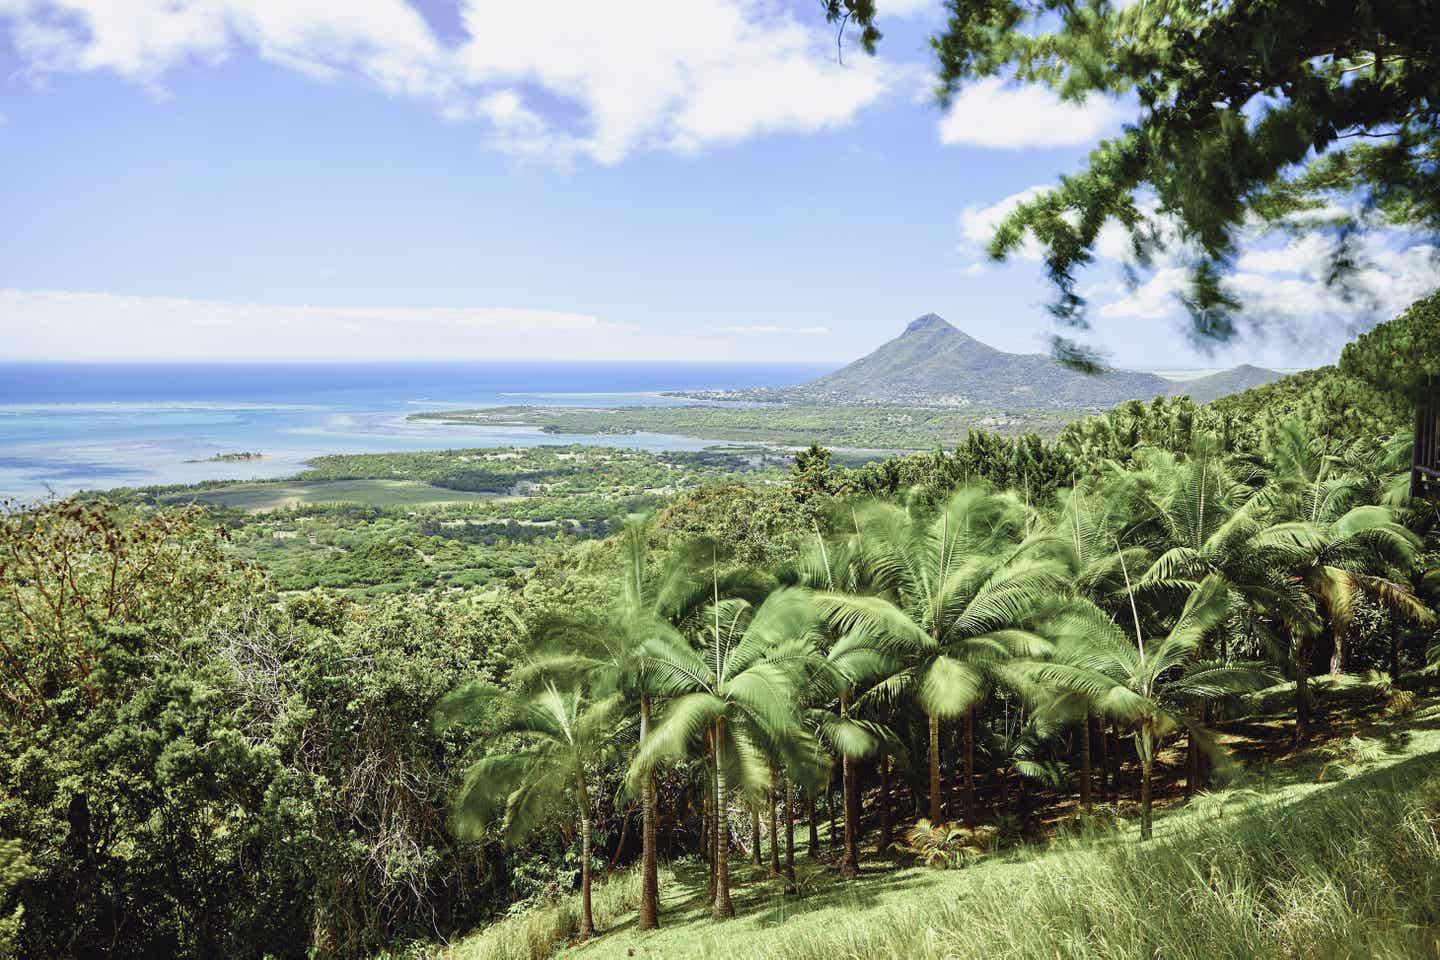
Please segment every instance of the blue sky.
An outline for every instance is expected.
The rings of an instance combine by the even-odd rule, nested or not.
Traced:
[[[932,310],[992,345],[1025,353],[1043,349],[1048,291],[1032,254],[997,267],[979,249],[1006,202],[1079,166],[1089,146],[1133,114],[1125,102],[1061,106],[1042,92],[986,84],[968,91],[948,115],[927,99],[932,67],[925,39],[941,21],[938,0],[880,0],[885,41],[873,60],[851,47],[842,66],[814,0],[632,0],[619,4],[466,0],[0,0],[0,327],[8,359],[623,359],[850,360],[896,334],[913,317]],[[1164,368],[1248,361],[1295,367],[1333,359],[1350,315],[1318,281],[1324,252],[1314,244],[1259,239],[1241,261],[1240,285],[1290,332],[1206,359],[1177,333],[1177,267],[1163,263],[1130,290],[1109,258],[1085,277],[1097,314],[1093,338],[1118,364]],[[1436,285],[1429,247],[1377,239],[1384,266],[1367,278],[1388,311]]]

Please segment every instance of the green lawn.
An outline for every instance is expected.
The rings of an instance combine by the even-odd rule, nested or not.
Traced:
[[[165,498],[166,503],[197,503],[241,510],[252,513],[318,503],[351,503],[382,508],[432,506],[494,500],[494,495],[449,489],[420,481],[377,479],[345,480],[262,482],[243,482],[186,491]]]
[[[1425,698],[1407,717],[1388,718],[1360,684],[1348,680],[1323,694],[1334,715],[1331,740],[1303,752],[1252,762],[1219,791],[1172,803],[1157,816],[1154,841],[1139,845],[1135,826],[1018,847],[965,870],[939,871],[862,851],[863,877],[841,884],[830,860],[799,859],[802,896],[789,895],[742,859],[735,868],[735,919],[717,925],[709,919],[704,864],[679,864],[663,880],[662,929],[642,934],[634,929],[635,884],[628,874],[596,894],[598,937],[562,954],[579,958],[751,958],[777,960],[874,958],[1189,957],[1440,957],[1440,701]],[[571,907],[563,904],[490,929],[438,953],[456,960],[547,956],[552,944],[530,939],[521,926],[566,936]],[[1242,757],[1265,747],[1231,735]],[[1241,730],[1268,730],[1263,716]]]

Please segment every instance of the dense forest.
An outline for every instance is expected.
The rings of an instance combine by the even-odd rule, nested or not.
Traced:
[[[1235,764],[1217,730],[1267,707],[1283,717],[1258,740],[1277,750],[1333,750],[1334,703],[1316,694],[1318,678],[1362,677],[1383,694],[1368,709],[1403,716],[1426,691],[1435,666],[1440,542],[1434,509],[1407,498],[1411,377],[1440,371],[1440,296],[1349,345],[1338,363],[1202,407],[1182,398],[1130,404],[1065,427],[1054,440],[974,431],[952,448],[847,467],[814,445],[782,470],[767,461],[568,451],[549,501],[518,500],[472,524],[410,511],[316,505],[254,516],[182,501],[177,491],[79,497],[9,511],[0,523],[0,915],[0,956],[367,957],[444,941],[545,904],[574,903],[554,942],[603,933],[591,893],[596,873],[633,878],[638,928],[665,925],[662,900],[676,864],[695,864],[714,918],[733,915],[732,858],[748,859],[789,898],[814,894],[796,860],[821,859],[827,883],[848,884],[882,853],[947,868],[1051,841],[1058,830],[1132,826],[1135,844],[1154,843],[1161,812],[1224,782]],[[417,454],[397,474],[393,458],[324,457],[309,480],[402,479],[502,495],[538,477],[518,453]],[[1418,895],[1375,936],[1395,956],[1440,925],[1432,898]],[[1440,846],[1372,865],[1374,884],[1440,871]],[[1261,927],[1252,954],[1281,953],[1283,931]],[[265,552],[258,540],[302,543],[304,556]],[[375,533],[357,550],[340,541],[352,525]],[[543,551],[517,557],[547,524]]]

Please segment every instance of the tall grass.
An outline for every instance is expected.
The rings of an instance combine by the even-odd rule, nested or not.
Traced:
[[[570,942],[578,932],[581,923],[578,897],[567,897],[556,902],[538,905],[522,913],[508,917],[452,949],[442,949],[435,955],[449,960],[543,960]],[[593,887],[592,904],[597,933],[603,934],[622,917],[637,910],[641,899],[641,875],[639,870],[629,870],[616,874]],[[673,881],[673,876],[663,867],[659,872],[662,886]]]
[[[932,895],[856,915],[821,931],[777,929],[746,944],[743,955],[758,960],[838,960],[845,957],[946,960],[950,958],[1271,958],[1351,957],[1398,958],[1440,956],[1440,777],[1406,793],[1389,777],[1371,784],[1294,804],[1261,801],[1239,817],[1204,822],[1194,819],[1160,842],[1071,849],[996,870],[973,870],[967,884],[948,887],[945,896]],[[701,957],[742,955],[707,938]]]

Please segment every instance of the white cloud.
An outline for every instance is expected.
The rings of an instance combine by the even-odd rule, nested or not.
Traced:
[[[937,11],[941,9],[939,0],[877,0],[878,19],[882,27],[885,20],[892,17],[906,18]]]
[[[698,322],[690,327],[655,328],[607,320],[590,313],[511,307],[433,307],[280,305],[86,292],[0,289],[0,342],[4,342],[6,361],[262,361],[583,360],[588,361],[685,360],[771,360],[787,339],[812,345],[833,332],[823,325],[792,326],[764,321],[728,326]],[[808,346],[803,355],[814,358]]]
[[[518,359],[550,355],[557,345],[579,359],[632,329],[582,313],[518,308],[385,308],[233,303],[169,297],[122,296],[100,293],[4,289],[0,291],[0,324],[7,346],[7,358],[18,360],[307,360]]]
[[[722,332],[747,334],[784,335],[797,335],[806,336],[827,335],[831,332],[829,328],[824,326],[790,327],[768,324],[752,324],[748,325],[732,325],[719,328]]]
[[[1037,85],[1010,86],[1000,79],[991,77],[967,85],[954,100],[939,125],[941,143],[1007,149],[1087,145],[1118,130],[1125,119],[1133,115],[1131,108],[1117,101],[1093,96],[1081,105],[1062,101],[1048,89]]]
[[[908,72],[879,58],[855,57],[844,66],[836,62],[832,34],[822,18],[803,24],[775,0],[632,0],[616,6],[573,0],[502,3],[460,0],[460,16],[467,36],[445,44],[407,0],[173,0],[0,0],[0,12],[29,74],[107,70],[160,89],[166,72],[185,63],[217,63],[243,47],[272,62],[318,76],[358,76],[390,93],[432,101],[447,117],[488,121],[496,149],[526,155],[587,156],[612,164],[637,149],[694,150],[771,131],[812,131],[846,124]],[[560,124],[536,105],[557,100],[578,109],[580,119]],[[914,0],[895,0],[897,15],[922,6]]]
[[[1031,200],[1047,190],[1046,186],[1037,185],[1012,194],[988,206],[972,205],[963,208],[958,219],[958,226],[963,246],[967,252],[979,255],[990,241],[997,225],[1022,203]],[[1040,261],[1042,249],[1034,238],[1027,236],[1021,247],[1013,256],[1025,260]]]

